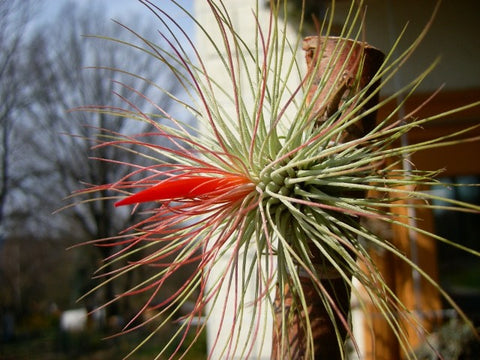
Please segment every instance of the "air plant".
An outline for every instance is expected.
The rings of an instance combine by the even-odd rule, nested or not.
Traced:
[[[412,152],[453,144],[471,129],[437,139],[414,144],[403,144],[399,140],[412,129],[446,116],[441,113],[424,119],[400,115],[401,103],[385,118],[374,120],[376,111],[400,97],[407,99],[432,69],[433,65],[403,88],[378,102],[379,93],[412,54],[425,33],[397,56],[401,36],[384,56],[374,49],[376,64],[366,77],[369,47],[362,39],[364,9],[361,1],[353,1],[340,37],[333,39],[327,36],[333,20],[331,12],[317,27],[327,37],[311,38],[303,43],[300,24],[296,38],[287,38],[286,1],[272,1],[268,19],[259,18],[259,3],[251,16],[254,41],[243,40],[232,23],[227,4],[220,0],[207,0],[220,38],[213,37],[207,28],[177,2],[170,0],[194,23],[197,32],[209,40],[223,67],[219,69],[209,69],[189,34],[154,1],[142,0],[167,30],[159,35],[167,45],[163,47],[129,29],[139,40],[138,44],[111,39],[166,64],[188,96],[188,101],[167,93],[171,100],[188,109],[195,117],[195,124],[170,115],[150,100],[156,113],[147,114],[126,99],[126,108],[82,107],[86,111],[98,111],[149,123],[154,130],[146,134],[124,135],[103,130],[103,141],[96,146],[135,147],[151,165],[121,164],[132,168],[131,173],[113,183],[92,185],[81,191],[83,195],[107,189],[118,192],[116,206],[129,206],[132,211],[144,211],[144,219],[113,238],[96,240],[97,245],[116,247],[117,253],[105,261],[104,268],[117,263],[117,270],[108,273],[104,283],[123,276],[140,267],[155,267],[156,274],[121,294],[114,301],[141,293],[149,294],[145,304],[124,329],[130,331],[138,326],[133,323],[149,308],[157,308],[158,330],[173,320],[181,307],[193,298],[193,310],[178,322],[178,328],[157,358],[163,356],[170,344],[177,344],[175,355],[182,357],[178,352],[188,333],[193,333],[193,341],[185,345],[189,349],[214,315],[219,317],[210,351],[211,358],[256,358],[254,345],[272,349],[272,358],[313,359],[325,349],[318,325],[318,315],[327,329],[332,358],[345,358],[344,345],[346,337],[354,338],[350,327],[349,306],[350,292],[358,295],[359,287],[351,286],[354,278],[398,337],[407,357],[414,358],[401,317],[409,312],[385,282],[370,255],[369,248],[376,247],[397,256],[436,286],[449,301],[448,295],[416,264],[368,226],[369,221],[401,226],[411,231],[425,232],[408,221],[408,217],[395,212],[395,208],[435,208],[436,195],[416,189],[438,183],[435,173],[402,167],[402,162]],[[189,264],[197,264],[197,270],[160,304],[155,300],[169,278]],[[479,206],[442,198],[449,210],[479,212]],[[308,53],[308,72],[298,58],[303,44]],[[273,319],[273,331],[264,323],[265,318]],[[457,112],[480,104],[478,102],[449,112]],[[426,234],[439,241],[450,242],[434,234]],[[135,257],[138,253],[147,254],[140,260]]]

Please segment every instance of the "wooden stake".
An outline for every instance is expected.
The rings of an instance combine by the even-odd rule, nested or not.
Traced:
[[[272,360],[301,360],[310,359],[331,360],[342,359],[343,345],[349,331],[341,319],[348,319],[350,304],[350,296],[351,290],[348,282],[338,274],[331,274],[333,268],[326,265],[313,244],[309,247],[313,255],[311,260],[314,265],[318,266],[319,272],[328,271],[319,281],[322,289],[307,275],[300,275],[304,295],[308,303],[306,309],[302,309],[299,303],[297,294],[285,283],[283,293],[278,287],[275,301],[276,313],[274,328]],[[308,68],[306,84],[310,84],[307,94],[307,106],[312,105],[311,118],[319,125],[345,106],[345,102],[357,95],[355,103],[342,111],[341,117],[349,112],[353,107],[372,93],[374,86],[370,86],[361,99],[358,95],[371,81],[383,61],[384,57],[380,51],[364,43],[333,37],[319,37],[315,36],[304,39],[303,48],[306,52],[306,60]],[[349,126],[339,140],[344,142],[362,137],[375,127],[375,113],[371,113],[360,121]],[[335,303],[336,308],[333,315],[319,291],[326,293]],[[365,111],[378,103],[378,96],[373,96],[360,111]],[[282,339],[282,326],[284,321],[288,321],[286,339]],[[308,344],[308,331],[313,335],[313,347]],[[351,196],[360,196],[364,195],[356,192]],[[305,326],[309,323],[309,329]]]

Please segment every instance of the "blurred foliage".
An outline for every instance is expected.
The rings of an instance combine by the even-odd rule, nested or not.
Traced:
[[[23,359],[48,360],[65,360],[69,359],[86,360],[114,360],[121,359],[139,343],[147,335],[145,330],[109,339],[103,339],[112,334],[93,329],[75,333],[69,333],[61,332],[55,322],[55,316],[43,320],[52,324],[47,327],[43,326],[41,331],[33,333],[25,333],[17,336],[14,340],[0,344],[0,358],[4,360]],[[158,354],[158,349],[170,339],[169,334],[162,334],[138,350],[135,354],[135,360],[152,359]],[[204,335],[189,351],[184,360],[197,360],[206,359],[206,343]],[[172,346],[161,359],[165,359],[174,351]],[[180,352],[181,355],[187,349],[183,348]]]
[[[457,319],[452,319],[444,325],[440,327],[437,331],[428,336],[427,341],[418,348],[415,353],[419,360],[438,360],[440,355],[444,360],[473,360],[478,359],[478,354],[480,354],[480,341],[469,326]]]

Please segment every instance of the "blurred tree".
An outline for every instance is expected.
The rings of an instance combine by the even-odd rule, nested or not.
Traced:
[[[42,24],[29,34],[25,48],[19,49],[18,44],[22,33],[21,29],[5,29],[0,35],[10,34],[9,42],[0,39],[2,49],[0,60],[8,64],[2,72],[1,106],[2,114],[2,164],[0,216],[2,216],[7,188],[13,178],[18,179],[12,192],[8,217],[9,239],[30,237],[31,241],[57,240],[58,250],[44,253],[42,257],[33,258],[25,254],[32,261],[50,263],[49,255],[54,259],[63,255],[66,243],[72,245],[79,242],[114,236],[134,220],[129,212],[122,209],[114,211],[113,201],[89,201],[51,216],[53,211],[63,206],[62,199],[81,187],[81,183],[106,184],[122,178],[132,169],[107,161],[92,161],[89,157],[107,159],[138,164],[149,159],[140,160],[133,146],[128,150],[113,146],[94,148],[108,131],[124,134],[148,133],[151,129],[147,123],[126,121],[122,116],[110,113],[67,112],[72,108],[91,105],[100,106],[107,104],[118,109],[123,108],[135,111],[129,103],[134,104],[144,112],[156,112],[160,120],[159,108],[170,111],[170,98],[164,93],[156,92],[150,81],[163,81],[170,93],[175,94],[178,90],[170,72],[151,56],[147,56],[140,50],[105,39],[81,36],[87,34],[118,34],[123,30],[122,39],[128,38],[128,29],[91,14],[102,14],[101,8],[82,11],[68,6],[52,24]],[[78,252],[74,277],[79,280],[69,285],[73,300],[91,288],[94,282],[89,278],[102,260],[119,248],[97,247],[97,253]],[[92,307],[116,296],[115,282],[109,282],[103,291],[102,298],[92,299]],[[8,262],[2,268],[3,277],[16,273],[18,269],[4,269]],[[11,147],[12,143],[21,154],[13,162]],[[148,80],[144,80],[115,69],[125,69]],[[97,197],[108,197],[113,195],[106,189]],[[111,314],[118,313],[119,309],[112,306]],[[20,81],[5,76],[19,75]],[[7,2],[1,2],[2,15]],[[41,276],[42,281],[55,281],[55,277],[48,280]],[[13,124],[17,131],[12,139]],[[21,252],[29,250],[24,245]],[[36,281],[33,273],[31,282]],[[21,64],[22,70],[16,70]]]
[[[124,134],[148,133],[151,129],[147,123],[135,123],[132,129],[132,122],[114,114],[78,112],[66,114],[68,110],[78,106],[107,106],[117,109],[123,108],[134,110],[128,103],[130,102],[143,111],[154,111],[153,107],[143,96],[151,98],[156,105],[167,110],[170,102],[168,97],[154,92],[151,83],[114,69],[128,69],[129,73],[136,74],[152,81],[162,81],[168,84],[169,93],[175,93],[176,85],[166,68],[160,68],[154,58],[132,48],[104,39],[81,37],[85,34],[115,34],[124,29],[115,23],[109,28],[103,20],[91,16],[92,9],[82,13],[72,12],[70,7],[62,13],[60,23],[53,24],[50,30],[37,33],[31,44],[30,53],[32,77],[38,80],[34,93],[38,109],[32,107],[30,137],[36,139],[30,142],[31,151],[44,161],[35,158],[36,169],[41,170],[43,186],[36,189],[35,197],[42,203],[60,198],[80,188],[80,182],[91,184],[108,184],[120,179],[132,169],[105,161],[93,161],[88,157],[119,160],[126,163],[142,163],[133,146],[129,152],[119,147],[102,147],[91,149],[103,140],[100,134],[103,130]],[[82,240],[101,239],[115,236],[129,223],[134,220],[129,212],[114,210],[113,201],[90,201],[63,212],[54,219],[56,225],[62,226],[59,230],[69,236],[81,234]],[[98,247],[98,258],[91,259],[90,265],[83,265],[90,269],[119,249],[108,247]],[[113,299],[117,293],[114,282],[109,282],[105,288],[105,299]],[[79,295],[89,288],[91,284],[77,284]],[[100,197],[113,196],[111,192],[107,190],[94,196]],[[113,305],[109,310],[114,314],[119,312]],[[58,217],[64,218],[60,223]]]
[[[12,199],[12,195],[22,178],[22,174],[15,172],[13,168],[16,161],[22,157],[21,149],[17,146],[16,137],[21,129],[18,124],[18,114],[28,106],[29,101],[24,95],[24,90],[29,79],[24,74],[23,60],[25,53],[26,38],[25,33],[30,24],[34,10],[32,1],[26,0],[14,0],[10,1],[0,1],[0,285],[0,327],[3,331],[0,337],[6,340],[13,335],[14,319],[13,314],[21,312],[22,296],[20,289],[22,284],[19,272],[21,265],[17,262],[8,262],[9,256],[16,258],[19,248],[15,247],[12,251],[7,251],[5,244],[8,230],[7,220],[10,216],[12,208],[9,204]]]
[[[22,1],[0,1],[0,119],[0,236],[4,237],[5,226],[4,221],[7,210],[7,197],[9,192],[16,184],[18,177],[10,171],[15,158],[19,155],[14,149],[14,139],[16,128],[16,118],[20,110],[28,106],[28,100],[23,96],[23,89],[29,80],[23,73],[23,61],[25,41],[25,32],[31,19],[31,0]]]

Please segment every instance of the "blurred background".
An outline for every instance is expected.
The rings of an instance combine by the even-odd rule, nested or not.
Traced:
[[[121,359],[153,329],[147,326],[133,333],[107,339],[102,338],[117,333],[144,303],[142,297],[131,298],[90,314],[92,310],[111,299],[120,291],[148,275],[144,269],[124,279],[112,282],[90,296],[78,300],[103,279],[93,277],[102,260],[111,254],[111,248],[87,246],[68,248],[86,241],[113,236],[137,219],[128,212],[114,210],[111,202],[91,202],[57,211],[75,200],[65,198],[86,184],[109,184],[124,175],[126,170],[111,163],[96,161],[88,158],[112,158],[123,161],[143,161],[115,148],[94,148],[98,127],[122,133],[140,133],[149,131],[147,125],[129,123],[116,116],[68,111],[78,106],[95,105],[126,106],[121,96],[125,95],[144,111],[155,111],[145,98],[132,96],[127,87],[137,89],[163,108],[186,122],[190,116],[176,108],[167,97],[149,84],[111,69],[124,69],[161,84],[170,92],[182,97],[182,91],[167,68],[150,56],[117,43],[83,35],[103,35],[134,42],[139,42],[127,29],[113,22],[112,17],[162,46],[169,47],[156,32],[164,26],[137,0],[71,0],[0,0],[0,359]],[[417,116],[433,114],[480,99],[478,16],[480,3],[475,0],[456,1],[445,0],[428,36],[415,57],[386,91],[393,92],[421,71],[438,56],[443,56],[440,65],[405,106],[405,114],[420,104],[446,80],[446,87]],[[418,263],[430,271],[478,324],[479,319],[478,302],[480,295],[480,265],[477,257],[445,246],[418,241]],[[387,50],[406,22],[411,22],[405,41],[410,40],[426,22],[436,1],[408,1],[370,0],[366,28],[366,39],[376,47]],[[480,183],[479,143],[466,142],[455,147],[413,155],[413,162],[421,169],[445,168],[440,180],[450,183]],[[479,250],[478,215],[437,212],[422,215],[424,227],[461,244]],[[421,141],[479,123],[480,110],[474,109],[444,118],[433,127],[421,129],[411,134],[410,142]],[[433,191],[457,199],[480,203],[480,188],[434,187],[423,191]],[[135,355],[134,359],[153,358],[175,328],[173,324]],[[193,30],[190,21],[168,1],[161,0],[162,5],[188,34]],[[322,18],[330,1],[309,1],[311,12]],[[435,303],[434,309],[445,322],[452,318],[447,305]],[[349,1],[338,0],[338,28],[348,8]],[[189,357],[196,360],[204,354],[205,344],[201,341]],[[438,293],[421,290],[423,299],[436,298]],[[193,0],[179,1],[193,11]],[[244,14],[232,17],[241,27]],[[416,288],[414,282],[406,292],[412,295]],[[459,333],[455,326],[445,337]],[[195,4],[199,17],[205,9]],[[390,262],[390,273],[399,267]],[[169,286],[183,279],[181,274]]]
[[[116,334],[143,304],[142,296],[90,313],[140,277],[148,275],[144,270],[121,281],[110,283],[94,295],[78,300],[102,280],[93,278],[95,271],[113,249],[87,246],[69,249],[74,244],[115,235],[135,218],[122,209],[114,213],[112,202],[92,203],[61,209],[79,199],[66,199],[70,194],[83,187],[82,183],[95,184],[107,183],[119,178],[126,170],[116,165],[88,159],[98,157],[138,162],[134,155],[111,148],[94,149],[99,127],[122,133],[141,133],[149,129],[139,122],[127,122],[119,117],[71,111],[78,106],[91,105],[127,106],[121,96],[126,96],[144,111],[153,111],[153,106],[139,96],[134,97],[126,87],[131,87],[150,97],[154,103],[188,121],[188,115],[176,110],[166,96],[151,85],[110,69],[124,69],[159,83],[173,94],[180,91],[169,70],[153,57],[111,41],[85,36],[100,35],[140,43],[127,29],[113,22],[112,18],[162,45],[162,40],[157,31],[165,30],[152,13],[136,0],[108,1],[0,0],[0,326],[0,359],[121,359],[153,329],[148,326],[134,334],[103,340],[107,336]],[[164,343],[170,340],[170,333],[161,333],[152,348],[145,347],[135,358],[153,358]],[[169,2],[164,2],[163,6],[186,31],[190,31],[188,19]],[[191,0],[180,2],[188,8]]]

